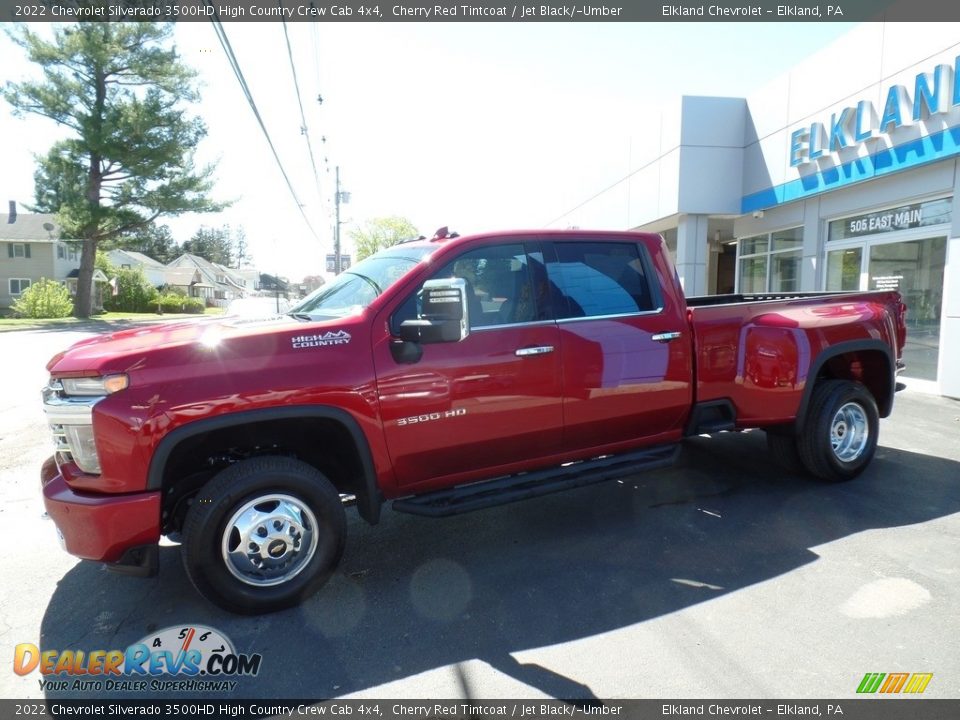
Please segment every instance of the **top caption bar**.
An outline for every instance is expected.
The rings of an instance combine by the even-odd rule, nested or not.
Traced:
[[[64,0],[0,0],[0,21],[43,22],[162,20],[207,22],[213,19],[237,22],[305,21],[312,22],[673,22],[833,22],[894,21],[939,22],[960,20],[960,4],[953,0],[899,0],[895,2],[880,0],[833,0],[829,3],[802,1],[793,3],[783,1],[694,3],[690,2],[609,4],[603,3],[563,4],[555,2],[525,3],[477,1],[464,3],[358,2],[326,2],[319,0]]]

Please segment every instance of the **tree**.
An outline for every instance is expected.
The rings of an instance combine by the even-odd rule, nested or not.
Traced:
[[[245,234],[242,228],[234,232],[229,224],[218,228],[201,227],[191,238],[182,245],[182,251],[197,255],[209,261],[228,267],[234,267],[234,257],[238,250],[246,254],[246,245]],[[239,247],[242,242],[243,248]]]
[[[115,247],[142,253],[164,264],[169,263],[181,254],[181,249],[176,243],[168,226],[153,224],[123,234],[117,238],[110,244]]]
[[[113,311],[134,312],[148,312],[155,309],[159,293],[147,280],[141,267],[118,269],[116,276],[117,293],[107,298],[104,302],[106,309]]]
[[[95,264],[95,268],[101,270],[108,279],[116,276],[118,269],[110,260],[105,252],[98,250],[96,255]]]
[[[63,236],[83,241],[74,315],[88,318],[92,308],[92,280],[98,243],[149,225],[158,217],[219,210],[225,206],[209,199],[213,166],[197,169],[193,158],[197,145],[207,132],[203,122],[186,114],[181,104],[200,99],[192,84],[196,73],[181,63],[175,48],[166,46],[172,34],[172,23],[102,23],[86,22],[55,28],[53,41],[46,41],[23,26],[9,35],[42,68],[43,80],[7,84],[2,93],[18,115],[29,113],[47,117],[72,131],[70,138],[55,143],[45,157],[39,158],[35,177],[37,209],[57,214]]]
[[[304,277],[302,283],[307,293],[313,292],[315,290],[325,284],[325,280],[322,276],[316,275],[309,275]]]
[[[363,228],[350,230],[348,234],[356,248],[356,261],[358,262],[382,249],[393,246],[403,240],[415,237],[419,234],[415,226],[408,220],[401,217],[393,216],[384,218],[377,218],[366,222]]]
[[[236,260],[235,268],[252,265],[253,261],[253,257],[249,250],[249,244],[246,238],[244,229],[242,227],[237,230],[236,236],[233,239],[233,253]]]

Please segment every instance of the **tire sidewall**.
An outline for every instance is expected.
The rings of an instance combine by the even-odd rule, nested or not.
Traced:
[[[822,434],[823,455],[831,469],[839,479],[850,479],[861,473],[872,460],[878,440],[879,422],[877,407],[872,395],[860,384],[846,383],[838,387],[825,405],[818,429]],[[839,409],[849,403],[855,403],[861,408],[867,420],[868,434],[867,442],[858,457],[851,461],[846,462],[837,457],[832,447],[831,436],[833,420]]]
[[[273,611],[296,605],[326,582],[342,555],[345,536],[345,516],[338,494],[324,477],[310,466],[294,461],[295,465],[265,470],[245,461],[228,468],[216,476],[195,498],[185,524],[184,539],[185,548],[184,561],[190,578],[204,596],[227,610],[247,614]],[[228,522],[241,506],[254,499],[269,494],[283,494],[290,495],[310,508],[316,518],[317,546],[313,556],[298,574],[286,582],[273,586],[253,586],[241,581],[228,570],[221,551],[223,535]]]

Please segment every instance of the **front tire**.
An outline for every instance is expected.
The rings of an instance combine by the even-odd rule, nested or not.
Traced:
[[[260,614],[295,606],[314,593],[328,580],[340,560],[346,538],[346,519],[339,493],[322,473],[306,463],[286,457],[257,457],[236,463],[217,474],[194,498],[183,527],[183,562],[190,580],[204,597],[224,609],[240,614]]]
[[[863,472],[874,456],[878,439],[879,417],[875,399],[862,384],[846,380],[826,380],[819,383],[813,392],[803,430],[797,439],[797,447],[801,460],[810,473],[826,481],[835,482],[850,480]]]

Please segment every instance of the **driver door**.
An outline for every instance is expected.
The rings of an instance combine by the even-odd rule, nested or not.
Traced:
[[[465,252],[430,278],[461,277],[466,281],[470,331],[463,341],[423,344],[419,362],[400,364],[390,352],[390,336],[374,345],[377,388],[385,437],[399,486],[424,490],[512,472],[519,465],[529,465],[560,450],[563,424],[559,332],[549,310],[535,295],[535,275],[544,268],[538,245],[501,241]],[[395,335],[401,321],[417,316],[417,289],[394,311],[389,321]]]

